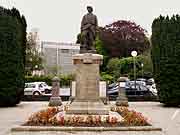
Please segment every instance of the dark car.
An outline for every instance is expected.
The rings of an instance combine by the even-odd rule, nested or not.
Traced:
[[[153,93],[147,88],[149,87],[145,87],[147,86],[142,84],[138,83],[140,84],[137,83],[135,87],[135,84],[133,84],[129,87],[127,87],[125,88],[126,94],[126,95],[131,96],[135,95],[142,96],[153,96]]]
[[[154,97],[158,96],[156,95],[152,92],[151,92],[147,86],[142,83],[138,83],[137,81],[136,86],[135,85],[134,81],[128,81],[130,82],[126,82],[125,89],[126,94],[128,98],[135,97]],[[116,84],[112,85],[111,84],[109,88],[108,86],[107,93],[110,98],[111,97],[116,98],[118,95],[119,87],[117,82]]]

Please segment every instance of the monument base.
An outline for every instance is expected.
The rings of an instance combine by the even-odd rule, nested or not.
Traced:
[[[49,102],[49,106],[61,106],[62,104],[62,102],[61,97],[51,97]]]
[[[68,108],[69,109],[65,112],[68,114],[84,114],[99,115],[108,115],[110,110],[110,107],[108,105],[104,105],[102,101],[76,101],[72,102]]]
[[[103,56],[98,54],[86,53],[82,54],[77,54],[73,56],[73,63],[74,63],[76,67],[75,78],[76,84],[74,99],[72,103],[70,104],[68,110],[65,112],[68,114],[74,114],[79,115],[77,114],[86,115],[108,115],[110,110],[110,106],[109,108],[108,105],[104,105],[100,97],[99,91],[99,83],[100,79],[99,72],[99,67],[103,60]]]
[[[117,97],[116,102],[116,106],[129,106],[128,103],[128,99],[125,97]]]

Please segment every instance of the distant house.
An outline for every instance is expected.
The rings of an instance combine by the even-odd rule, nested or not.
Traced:
[[[42,41],[41,44],[41,50],[43,59],[44,71],[45,74],[69,74],[73,73],[73,72],[75,68],[73,64],[72,57],[72,55],[77,54],[79,53],[80,49],[80,45],[78,44],[69,43],[53,42]]]

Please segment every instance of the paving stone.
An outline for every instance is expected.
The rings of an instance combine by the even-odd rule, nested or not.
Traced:
[[[163,105],[157,102],[131,102],[129,103],[130,109],[134,109],[139,112],[140,112],[145,116],[151,119],[152,122],[155,127],[161,127],[163,130],[163,132],[159,132],[155,131],[151,132],[133,132],[135,131],[127,132],[78,132],[55,132],[55,135],[106,135],[155,135],[180,135],[180,111],[172,120],[172,117],[177,110],[180,110],[180,108],[175,108],[171,107],[171,108],[166,107],[166,108],[162,106]],[[21,104],[15,107],[7,108],[0,108],[0,135],[15,135],[17,134],[11,133],[10,134],[10,129],[14,126],[22,124],[32,113],[45,108],[48,106],[48,102],[21,102]],[[27,133],[19,132],[17,135],[49,135],[48,133],[46,132],[37,133],[33,132]],[[50,135],[52,135],[53,132],[52,131]],[[116,102],[112,102],[110,103],[114,103]]]

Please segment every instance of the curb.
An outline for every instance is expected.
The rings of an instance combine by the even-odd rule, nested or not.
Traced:
[[[155,127],[149,126],[145,126],[129,127],[60,127],[44,126],[16,126],[11,129],[12,132],[19,132],[23,131],[21,132],[30,131],[162,131],[162,128]]]

